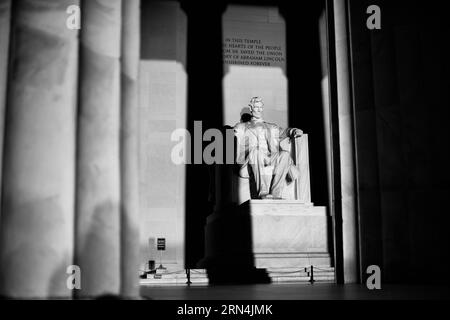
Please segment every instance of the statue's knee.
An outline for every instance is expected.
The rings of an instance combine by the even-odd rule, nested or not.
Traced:
[[[289,152],[285,151],[281,151],[279,155],[281,161],[282,160],[289,160],[290,158],[291,157]]]
[[[291,157],[289,152],[285,151],[280,151],[277,157],[276,163],[276,167],[289,165],[291,161]]]

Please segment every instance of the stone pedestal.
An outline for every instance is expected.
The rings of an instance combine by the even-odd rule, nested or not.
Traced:
[[[252,245],[256,268],[298,268],[312,265],[319,266],[331,266],[331,261],[329,251],[329,239],[328,234],[329,218],[326,212],[326,208],[305,204],[300,201],[270,200],[250,200],[240,205],[240,211],[249,215],[251,227]]]
[[[329,220],[325,207],[318,207],[298,201],[274,200],[250,200],[240,205],[230,206],[220,212],[216,212],[208,217],[205,233],[206,237],[205,257],[198,266],[209,270],[219,268],[232,278],[246,270],[253,269],[265,274],[265,269],[279,270],[296,268],[300,269],[311,265],[327,267],[331,266],[331,260],[329,252],[329,239],[328,234]]]

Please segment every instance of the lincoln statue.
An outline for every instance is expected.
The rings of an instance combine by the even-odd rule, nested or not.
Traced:
[[[303,133],[302,129],[290,128],[284,129],[275,124],[263,121],[263,116],[264,104],[262,98],[258,97],[253,97],[250,101],[249,106],[251,113],[251,117],[250,121],[237,123],[234,127],[234,130],[237,141],[237,159],[239,174],[241,177],[250,179],[251,193],[252,198],[263,199],[281,199],[283,190],[287,183],[294,181],[298,178],[299,172],[292,159],[289,151],[285,150],[281,147],[281,143],[284,139],[300,137]]]

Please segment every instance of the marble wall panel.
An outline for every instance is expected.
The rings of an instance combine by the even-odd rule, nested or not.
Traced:
[[[265,102],[265,120],[286,127],[288,122],[287,101],[286,56],[285,22],[283,18],[275,7],[229,5],[223,16],[223,40],[225,45],[227,39],[254,40],[261,41],[261,46],[281,46],[280,54],[284,61],[276,62],[271,62],[271,66],[250,66],[238,64],[228,64],[225,58],[223,87],[224,103],[224,124],[233,125],[240,121],[241,112],[246,109],[252,96],[261,96]],[[262,58],[267,58],[267,50],[263,49],[266,53]]]
[[[187,128],[187,78],[185,66],[186,60],[186,16],[177,2],[156,1],[144,3],[142,9],[142,31],[141,38],[142,44],[139,85],[140,89],[139,114],[139,183],[141,231],[141,254],[140,261],[142,269],[150,258],[159,262],[159,253],[152,251],[149,244],[149,239],[166,238],[167,248],[163,255],[163,264],[168,264],[169,269],[184,269],[185,241],[185,198],[186,188],[185,183],[186,167],[182,165],[175,165],[171,158],[172,148],[178,143],[170,140],[172,132],[179,128]]]

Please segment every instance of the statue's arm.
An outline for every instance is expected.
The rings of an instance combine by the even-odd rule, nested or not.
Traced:
[[[245,125],[242,123],[237,123],[233,128],[236,136],[241,135],[243,135],[245,130]]]
[[[245,134],[245,125],[241,123],[237,123],[233,128],[235,137],[236,137],[238,145],[239,144],[243,143],[243,141]]]
[[[281,141],[289,137],[290,137],[291,128],[286,128],[278,127],[279,135],[279,140]]]

